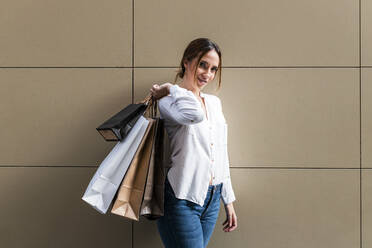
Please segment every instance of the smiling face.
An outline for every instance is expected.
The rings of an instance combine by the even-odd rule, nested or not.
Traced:
[[[216,51],[213,49],[208,52],[201,58],[198,66],[195,72],[195,68],[198,58],[194,58],[191,62],[184,63],[186,70],[185,74],[186,78],[192,82],[192,87],[201,90],[210,82],[214,79],[217,73],[219,66],[219,60],[220,62],[219,56]]]

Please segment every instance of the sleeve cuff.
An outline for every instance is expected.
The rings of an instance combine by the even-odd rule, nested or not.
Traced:
[[[223,183],[221,194],[224,205],[231,203],[236,200],[236,199],[232,186],[230,177],[228,177]]]
[[[172,97],[177,97],[179,94],[181,90],[181,88],[177,85],[175,84],[171,86],[169,90]]]

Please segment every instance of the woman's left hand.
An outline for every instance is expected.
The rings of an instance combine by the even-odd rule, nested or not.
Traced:
[[[224,205],[226,214],[226,219],[223,223],[222,225],[224,225],[223,230],[223,231],[228,232],[230,232],[236,229],[237,227],[237,218],[233,205],[233,203],[228,203],[230,204]]]

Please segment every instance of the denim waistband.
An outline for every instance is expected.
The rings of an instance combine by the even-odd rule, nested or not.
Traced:
[[[214,191],[220,191],[222,187],[222,183],[214,185],[210,185],[209,184],[208,191],[212,191],[210,190],[214,189]]]

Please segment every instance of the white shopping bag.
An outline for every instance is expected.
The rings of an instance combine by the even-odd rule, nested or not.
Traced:
[[[124,140],[117,143],[100,165],[90,182],[82,198],[86,202],[96,209],[99,213],[105,214],[107,211],[118,189],[142,139],[149,124],[149,122],[145,117],[141,116],[137,121],[128,135]]]

